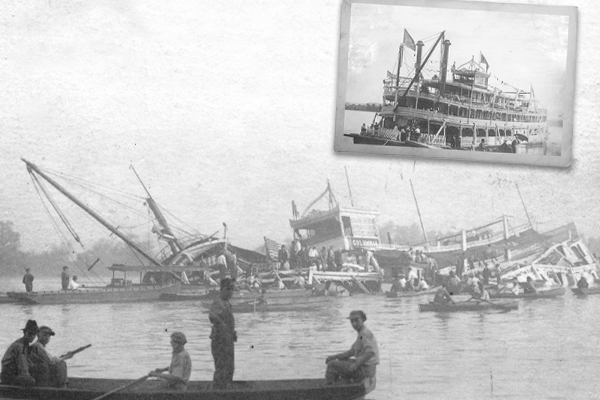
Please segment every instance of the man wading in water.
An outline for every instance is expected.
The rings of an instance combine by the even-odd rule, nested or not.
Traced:
[[[231,305],[229,301],[232,297],[234,288],[233,281],[228,278],[221,279],[221,287],[220,298],[214,301],[210,309],[209,318],[212,324],[211,339],[211,349],[214,360],[215,368],[213,379],[213,387],[216,389],[225,389],[233,381],[234,365],[234,344],[237,340],[237,335]]]

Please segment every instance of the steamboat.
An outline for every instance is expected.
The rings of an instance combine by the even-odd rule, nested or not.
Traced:
[[[437,149],[493,151],[512,153],[529,153],[546,154],[549,134],[547,111],[541,107],[531,86],[529,91],[521,90],[502,81],[501,89],[490,84],[489,64],[481,52],[478,63],[474,58],[460,65],[448,66],[451,43],[442,32],[423,60],[424,41],[415,42],[405,29],[404,40],[399,49],[396,75],[388,71],[384,84],[381,104],[345,104],[345,110],[375,112],[373,123],[368,128],[364,123],[359,133],[348,133],[344,135],[353,138],[354,144],[366,144]],[[441,52],[439,71],[429,78],[425,77],[425,66],[433,52],[439,44]],[[405,49],[416,51],[416,63],[409,76],[400,76]],[[509,86],[509,91],[501,90]]]

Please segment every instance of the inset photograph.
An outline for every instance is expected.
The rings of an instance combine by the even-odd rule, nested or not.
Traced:
[[[419,157],[527,164],[564,167],[570,165],[572,154],[577,12],[576,7],[564,7],[447,1],[414,2],[404,1],[382,4],[347,1],[342,6],[342,13],[335,137],[335,150],[341,152],[370,153]]]

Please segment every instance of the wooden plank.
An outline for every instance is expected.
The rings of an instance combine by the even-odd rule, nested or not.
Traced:
[[[361,290],[365,293],[370,293],[368,289],[354,276],[352,276],[352,278],[357,284]]]

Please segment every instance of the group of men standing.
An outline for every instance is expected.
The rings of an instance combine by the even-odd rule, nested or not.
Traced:
[[[335,251],[331,245],[328,250],[323,246],[320,251],[314,246],[306,246],[302,244],[300,240],[293,240],[291,246],[291,253],[286,249],[285,245],[281,245],[278,254],[278,260],[282,269],[296,268],[307,268],[314,265],[318,270],[340,270],[342,265],[342,258],[341,251]],[[288,263],[288,267],[286,268],[286,263]]]

